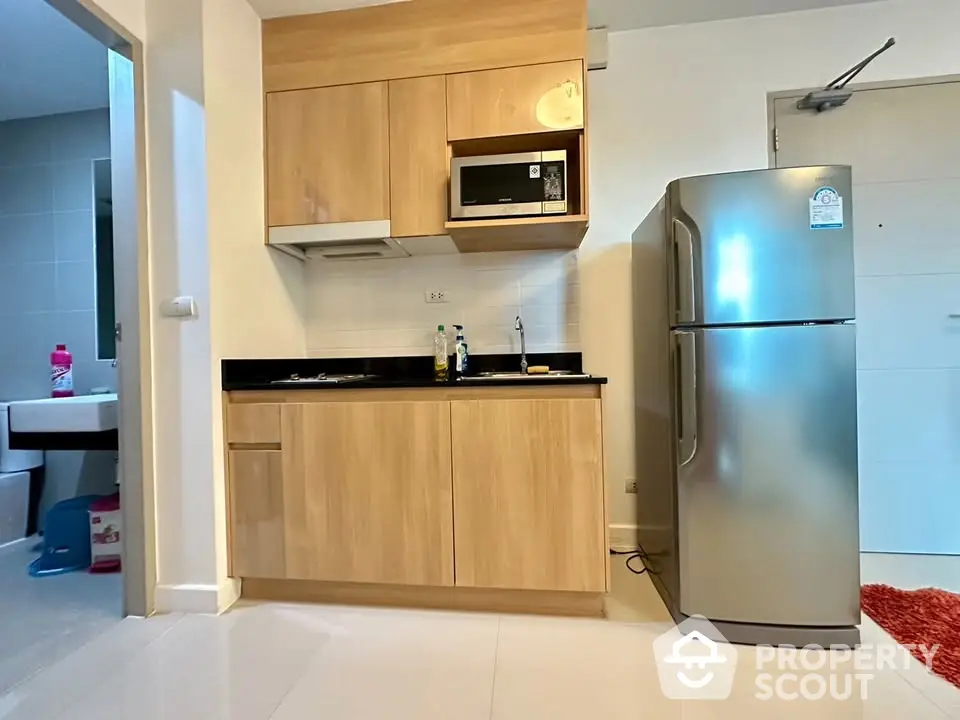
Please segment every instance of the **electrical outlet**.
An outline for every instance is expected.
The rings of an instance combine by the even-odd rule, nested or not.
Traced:
[[[434,290],[425,290],[425,302],[430,304],[441,303],[445,303],[449,302],[447,291],[442,289],[438,289]]]
[[[637,494],[638,490],[637,487],[637,483],[636,479],[627,479],[625,482],[625,493],[630,494]]]

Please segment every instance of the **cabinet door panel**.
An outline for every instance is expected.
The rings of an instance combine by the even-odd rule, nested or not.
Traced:
[[[380,220],[389,219],[389,143],[387,82],[378,82],[267,94],[266,104],[268,225],[277,226]]]
[[[448,215],[447,180],[449,172],[446,140],[445,81],[443,76],[429,76],[389,82],[390,124],[391,233],[393,237],[410,237],[440,235],[445,234],[445,224]]]
[[[456,580],[458,586],[604,592],[606,584],[603,478],[599,399],[552,399],[548,400],[482,400],[454,401],[451,405],[454,483]]]
[[[231,575],[239,577],[272,578],[283,578],[285,574],[284,507],[281,451],[235,450],[229,453],[229,503]]]
[[[340,402],[283,405],[281,418],[282,430],[286,560],[287,578],[403,584],[453,585],[453,548],[449,405],[445,402]]]
[[[583,65],[580,60],[447,75],[447,131],[449,141],[582,128],[584,115]]]

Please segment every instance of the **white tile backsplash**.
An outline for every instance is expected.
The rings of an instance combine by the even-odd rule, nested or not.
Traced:
[[[471,354],[520,352],[514,324],[517,314],[524,318],[528,352],[580,351],[579,314],[579,283],[576,252],[554,251],[432,256],[401,259],[347,262],[310,262],[307,269],[308,297],[307,341],[309,354],[319,356],[431,355],[436,325],[445,324],[452,344],[455,323],[464,325]],[[441,304],[425,303],[427,291],[445,289],[449,302]]]

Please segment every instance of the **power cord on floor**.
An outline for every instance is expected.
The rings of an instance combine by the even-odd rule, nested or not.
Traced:
[[[643,560],[648,558],[648,555],[641,549],[626,551],[618,551],[610,548],[610,554],[617,556],[627,556],[625,562],[626,567],[634,574],[639,575],[645,574],[649,570],[645,566],[638,570],[631,565],[631,561],[639,558],[639,559]]]

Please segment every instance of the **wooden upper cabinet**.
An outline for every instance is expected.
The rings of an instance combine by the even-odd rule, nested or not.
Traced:
[[[445,78],[440,75],[389,81],[391,233],[395,237],[409,237],[439,235],[445,234],[444,225],[448,217],[447,202],[448,154],[447,156]]]
[[[388,90],[386,81],[267,94],[266,100],[267,208],[269,226],[282,226],[384,220],[390,217],[389,166]]]
[[[498,69],[449,75],[446,79],[447,103],[447,133],[449,141],[583,128],[584,115],[584,93],[583,62],[578,60]]]
[[[390,402],[352,402],[348,401],[282,405],[283,498],[285,522],[285,577],[293,579],[449,586],[453,584],[453,550],[450,418],[449,405],[444,401]]]
[[[606,587],[606,547],[600,399],[511,399],[451,401],[453,451],[456,567],[456,585],[471,587],[604,592]]]

